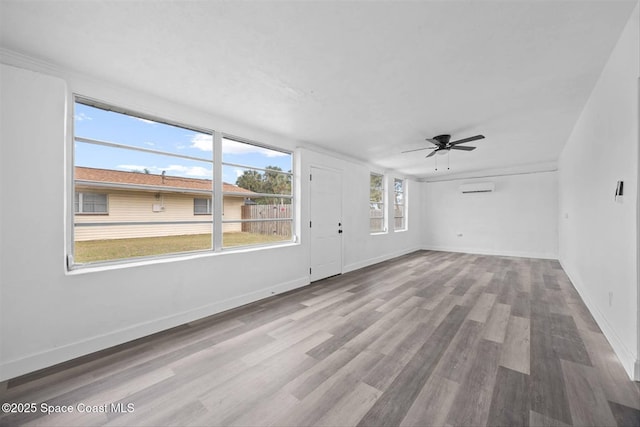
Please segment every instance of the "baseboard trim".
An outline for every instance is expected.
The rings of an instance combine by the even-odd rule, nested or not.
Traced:
[[[82,356],[118,345],[209,316],[272,296],[305,286],[309,284],[309,277],[305,276],[287,282],[203,306],[197,308],[136,325],[84,340],[76,342],[0,364],[0,382],[45,368]]]
[[[372,258],[343,266],[343,273],[347,273],[353,271],[378,263],[411,253],[422,249],[418,247],[411,248],[383,255],[378,257]]]
[[[583,284],[577,279],[577,275],[573,274],[560,259],[560,264],[590,312],[617,356],[627,374],[631,380],[640,380],[640,363],[624,343],[610,324],[604,315],[593,302],[586,292]]]
[[[487,255],[511,257],[545,259],[558,260],[558,255],[554,253],[545,253],[521,251],[511,251],[489,250],[470,248],[463,248],[427,245],[420,249],[427,250],[461,253],[475,254],[480,255]]]

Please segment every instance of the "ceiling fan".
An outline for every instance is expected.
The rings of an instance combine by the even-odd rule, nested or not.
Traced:
[[[447,154],[451,150],[473,151],[476,147],[462,146],[458,146],[461,144],[486,138],[482,135],[478,135],[466,138],[451,142],[450,139],[452,135],[445,134],[439,135],[432,138],[425,139],[435,145],[435,147],[427,147],[413,150],[403,151],[402,153],[425,150],[429,149],[434,150],[426,156],[427,158],[432,156],[439,152],[441,154]]]

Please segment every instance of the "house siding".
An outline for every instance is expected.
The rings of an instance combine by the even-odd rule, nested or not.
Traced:
[[[81,241],[165,236],[212,233],[211,215],[194,215],[193,210],[193,199],[203,197],[189,194],[147,192],[143,191],[102,190],[78,187],[77,191],[87,191],[104,193],[108,194],[108,214],[75,214],[74,241]],[[225,198],[225,215],[231,219],[241,218],[241,207],[244,202],[242,198],[230,198]],[[236,232],[241,231],[241,224],[224,224],[223,232]],[[154,212],[153,205],[160,205],[162,210]]]

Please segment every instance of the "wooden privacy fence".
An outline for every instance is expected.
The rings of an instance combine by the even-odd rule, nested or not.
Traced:
[[[243,220],[262,220],[254,222],[242,222],[242,231],[259,234],[275,235],[289,237],[292,235],[292,221],[283,219],[292,219],[292,206],[289,204],[275,204],[261,205],[257,204],[255,205],[243,205],[241,211]]]
[[[384,231],[384,226],[383,209],[377,209],[371,206],[370,211],[370,230],[375,232],[376,231]]]

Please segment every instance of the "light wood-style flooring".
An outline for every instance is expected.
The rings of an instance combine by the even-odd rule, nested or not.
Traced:
[[[528,426],[640,426],[640,387],[628,378],[608,343],[557,261],[421,251],[316,283],[300,289],[0,384],[1,402],[30,402],[73,406],[72,414],[25,413],[0,415],[0,425],[119,425],[348,426]],[[78,412],[78,404],[108,407],[108,412]],[[122,404],[118,413],[111,404]]]

